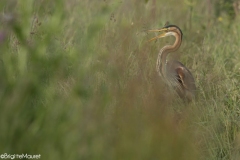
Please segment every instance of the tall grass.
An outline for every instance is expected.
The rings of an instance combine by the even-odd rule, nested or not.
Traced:
[[[108,1],[73,0],[65,1],[0,1],[1,12],[0,25],[0,73],[0,154],[41,154],[41,159],[192,159],[239,159],[240,140],[239,121],[240,84],[239,27],[237,17],[233,22],[226,19],[220,22],[215,18],[213,12],[206,10],[208,3],[199,0],[195,2],[182,1],[177,4],[173,1],[157,1],[155,8],[152,1]],[[155,65],[158,52],[161,47],[167,43],[172,43],[173,38],[162,39],[154,43],[146,43],[149,38],[155,35],[146,34],[145,29],[162,27],[167,20],[183,29],[184,34],[182,47],[176,54],[172,54],[169,58],[177,58],[191,70],[196,80],[197,92],[197,97],[195,101],[187,104],[176,98],[155,71]]]

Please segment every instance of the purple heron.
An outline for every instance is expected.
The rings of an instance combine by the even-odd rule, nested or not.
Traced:
[[[183,33],[179,27],[175,25],[167,25],[163,27],[164,28],[153,30],[147,30],[150,32],[165,32],[149,40],[149,42],[157,39],[169,36],[173,36],[175,37],[175,41],[173,45],[165,45],[160,51],[158,55],[156,68],[158,73],[169,86],[174,89],[181,98],[185,100],[190,101],[194,99],[195,95],[196,88],[194,79],[190,71],[181,62],[173,60],[171,61],[167,61],[167,57],[169,53],[173,52],[178,50],[181,45]]]

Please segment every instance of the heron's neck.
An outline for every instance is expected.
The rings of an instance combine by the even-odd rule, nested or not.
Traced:
[[[175,41],[173,45],[167,45],[162,48],[159,53],[157,60],[157,67],[156,65],[158,73],[162,76],[165,76],[166,74],[166,68],[167,60],[166,60],[169,53],[176,51],[180,47],[181,43],[181,40],[179,35],[175,34],[174,33]]]

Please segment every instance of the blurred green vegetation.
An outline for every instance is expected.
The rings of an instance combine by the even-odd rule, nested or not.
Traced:
[[[192,0],[175,1],[151,0],[146,1],[128,0],[111,1],[107,0],[74,0],[62,1],[44,0],[38,1],[24,0],[20,1],[4,0],[0,2],[0,112],[0,154],[20,154],[24,153],[33,154],[41,154],[41,159],[185,159],[239,159],[240,155],[240,60],[239,52],[240,38],[239,16],[229,17],[223,15],[233,11],[210,1]],[[146,29],[162,27],[166,21],[178,25],[184,33],[182,48],[177,53],[170,56],[177,58],[187,66],[192,72],[196,81],[198,95],[196,101],[186,104],[172,95],[155,71],[155,65],[158,52],[162,46],[173,41],[173,38],[163,39],[155,43],[148,44],[146,40],[155,35],[145,34]]]

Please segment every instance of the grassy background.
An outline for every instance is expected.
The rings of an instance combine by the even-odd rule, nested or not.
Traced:
[[[43,0],[39,1],[25,0],[20,1],[9,0],[0,2],[0,73],[0,154],[6,153],[11,154],[41,154],[41,159],[174,159],[239,159],[240,155],[240,53],[240,29],[238,16],[233,20],[227,16],[228,11],[218,7],[218,16],[214,11],[214,3],[200,0],[192,1],[178,1],[171,0],[167,2],[160,0],[154,5],[154,0],[145,1],[133,0],[73,0],[63,1]],[[178,59],[186,65],[192,72],[195,78],[197,87],[197,100],[189,104],[185,104],[180,100],[174,97],[155,71],[156,60],[158,52],[163,45],[173,42],[173,38],[162,39],[154,43],[145,42],[155,34],[147,34],[143,30],[162,27],[168,21],[179,26],[184,34],[183,43],[178,53],[170,56]]]

